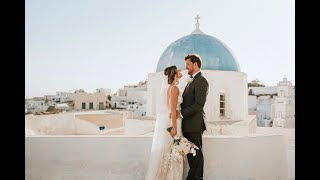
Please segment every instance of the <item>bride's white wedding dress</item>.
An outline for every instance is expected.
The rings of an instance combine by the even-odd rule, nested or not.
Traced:
[[[168,87],[163,87],[167,85],[162,85],[162,92],[160,96],[160,107],[158,112],[157,110],[157,116],[152,145],[149,162],[148,169],[145,180],[179,180],[186,179],[189,169],[187,157],[185,156],[182,163],[176,161],[164,162],[168,160],[166,160],[165,155],[170,152],[170,148],[173,141],[170,133],[165,129],[172,126],[171,120],[169,116],[170,110],[168,102],[167,93]],[[177,118],[177,136],[182,136],[181,118]],[[181,109],[181,104],[183,100],[181,91],[179,93],[178,100],[176,109],[179,110]],[[171,92],[173,85],[169,90]],[[166,79],[164,82],[167,83]]]

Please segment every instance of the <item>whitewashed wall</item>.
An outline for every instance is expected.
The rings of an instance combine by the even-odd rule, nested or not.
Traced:
[[[26,179],[31,180],[56,180],[60,179],[77,180],[129,180],[143,180],[148,166],[149,154],[153,137],[95,136],[58,136],[48,137],[44,137],[26,137],[25,142],[25,169]],[[204,137],[203,142],[203,153],[205,158],[204,169],[204,179],[209,180],[242,180],[246,179],[257,180],[285,180],[294,179],[294,169],[287,169],[294,167],[290,163],[289,167],[287,162],[294,163],[292,152],[288,156],[286,141],[283,136],[242,137],[229,137]],[[289,178],[289,171],[291,176]]]
[[[36,134],[63,134],[68,135],[75,134],[76,130],[76,125],[74,119],[74,115],[71,113],[65,113],[61,114],[43,115],[29,115],[25,116],[25,125],[26,129],[33,131]]]
[[[274,99],[269,96],[260,96],[259,98],[258,96],[257,105],[257,118],[258,120],[265,119],[270,119],[272,118],[271,113],[271,106],[274,102]]]
[[[288,144],[288,156],[287,154],[288,162],[288,167],[290,180],[294,180],[295,178],[295,145],[290,144],[289,146]]]
[[[248,98],[248,108],[252,110],[256,110],[257,106],[257,97],[252,95],[249,95]]]
[[[29,115],[25,116],[25,120],[26,134],[33,135],[31,134],[40,135],[61,135],[96,134],[100,134],[99,126],[105,126],[106,129],[112,129],[122,127],[124,126],[124,119],[128,116],[125,112],[124,114],[118,113],[111,114],[109,113],[105,113],[101,112],[94,112],[98,114],[94,114],[88,113],[65,113],[46,115]]]
[[[156,121],[155,120],[151,120],[133,119],[126,119],[125,122],[124,131],[124,135],[132,136],[136,136],[143,135],[150,132],[153,132],[154,130],[155,125]]]
[[[147,100],[147,92],[146,90],[144,91],[141,90],[141,91],[128,90],[127,95],[127,101],[129,102],[133,101],[138,103],[138,104],[142,103],[140,104],[146,104]]]
[[[256,134],[261,135],[266,135],[264,136],[273,135],[282,135],[286,137],[289,144],[295,144],[295,130],[294,128],[290,128],[272,127],[257,127],[256,130]]]
[[[271,86],[267,87],[249,87],[248,89],[249,91],[247,92],[249,92],[251,88],[252,90],[252,94],[256,95],[267,94],[276,94],[277,92],[277,86]]]

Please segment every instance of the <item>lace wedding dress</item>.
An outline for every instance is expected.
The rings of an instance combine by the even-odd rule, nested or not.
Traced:
[[[172,125],[170,117],[169,119],[170,110],[167,99],[167,93],[168,88],[165,84],[168,80],[164,80],[163,85],[161,90],[160,101],[160,107],[157,116],[155,128],[152,145],[148,169],[145,180],[179,180],[186,179],[188,172],[189,168],[188,163],[186,156],[183,157],[183,161],[182,163],[175,161],[167,160],[165,157],[166,154],[170,152],[170,149],[173,142],[173,139],[166,129]],[[181,126],[182,126],[181,118],[177,118],[177,136],[182,136],[182,130]],[[177,110],[180,110],[182,101],[183,100],[181,91],[179,93],[177,105]],[[172,87],[177,85],[174,85],[168,90],[171,91]]]

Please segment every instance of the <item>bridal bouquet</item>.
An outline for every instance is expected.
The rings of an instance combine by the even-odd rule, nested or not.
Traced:
[[[180,137],[174,137],[170,152],[166,154],[166,157],[169,162],[170,160],[177,161],[181,163],[182,163],[183,159],[183,156],[188,155],[186,154],[192,153],[194,157],[196,154],[196,149],[199,149],[195,144],[189,141],[188,140],[188,139],[182,136],[178,136]]]

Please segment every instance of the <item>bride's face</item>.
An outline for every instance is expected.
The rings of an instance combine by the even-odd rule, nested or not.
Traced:
[[[179,79],[183,76],[180,69],[178,69],[176,75],[177,78]]]

